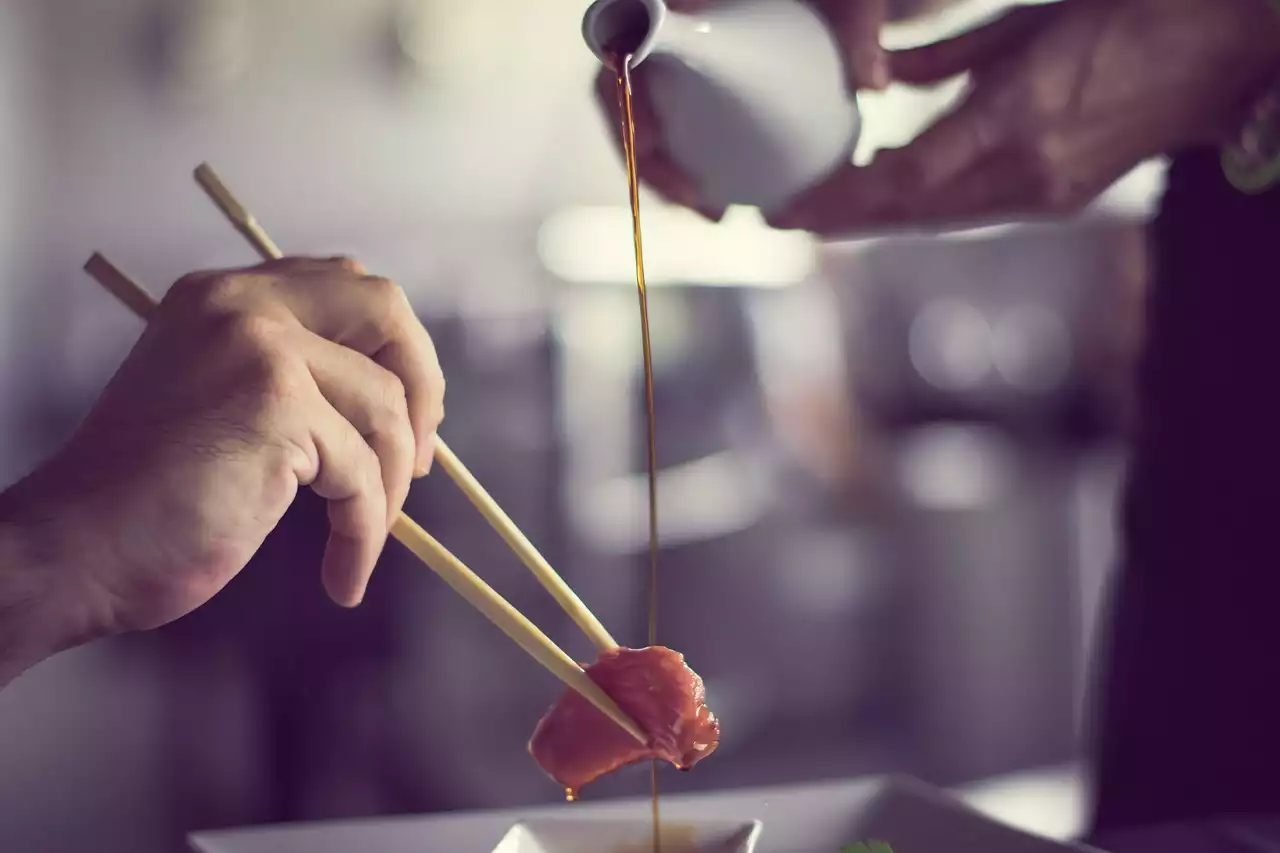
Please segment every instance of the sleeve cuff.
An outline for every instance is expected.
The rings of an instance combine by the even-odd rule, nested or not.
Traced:
[[[1243,128],[1235,141],[1222,149],[1221,155],[1224,177],[1239,191],[1250,194],[1262,193],[1280,182],[1280,83],[1276,83],[1252,105]],[[1267,0],[1273,8],[1280,13],[1280,0]]]

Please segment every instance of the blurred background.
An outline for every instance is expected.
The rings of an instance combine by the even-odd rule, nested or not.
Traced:
[[[645,218],[654,318],[663,540],[659,640],[688,654],[725,726],[720,752],[693,774],[663,774],[670,792],[902,771],[946,786],[1054,767],[1072,784],[1094,616],[1109,570],[1146,276],[1143,223],[1161,186],[1162,164],[1141,167],[1077,221],[820,247],[737,209],[718,227],[646,199]],[[584,0],[0,0],[0,482],[15,480],[67,436],[138,335],[141,325],[79,271],[99,249],[158,292],[187,270],[254,260],[190,180],[196,163],[210,160],[288,253],[351,254],[403,284],[436,340],[449,381],[448,441],[621,642],[644,643],[646,527],[638,323],[623,172],[589,94],[594,62],[577,35]],[[7,851],[177,851],[192,828],[539,803],[562,796],[525,754],[525,741],[559,686],[393,543],[360,611],[331,607],[317,582],[324,507],[304,497],[252,567],[208,608],[159,632],[100,643],[50,661],[0,693],[0,847]],[[408,510],[574,655],[589,656],[587,643],[451,484],[435,477],[416,486]],[[861,154],[906,140],[957,94],[950,87],[867,96]],[[959,28],[1006,5],[979,1],[892,28],[889,44],[917,43]],[[647,771],[602,781],[590,797],[645,792]],[[1075,820],[1070,796],[1050,819]]]

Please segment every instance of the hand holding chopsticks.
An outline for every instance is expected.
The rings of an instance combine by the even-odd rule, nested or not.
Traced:
[[[394,521],[390,532],[503,631],[564,682],[584,696],[639,741],[644,742],[646,736],[586,674],[579,665],[423,529],[402,513]],[[600,648],[613,648],[612,638],[470,474],[444,442],[437,443],[436,459],[472,502]],[[199,173],[201,183],[238,228],[264,257],[279,258],[279,249],[206,166]],[[96,255],[85,268],[140,317],[149,318],[156,304],[147,292],[100,256]]]
[[[457,457],[443,439],[437,439],[435,459],[464,494],[600,651],[615,648],[617,644],[602,625]],[[208,164],[202,164],[194,171],[196,181],[233,226],[265,261],[282,258],[281,251],[245,207],[231,192]]]

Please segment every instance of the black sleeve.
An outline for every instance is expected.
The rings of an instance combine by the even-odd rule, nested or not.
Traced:
[[[1160,215],[1153,225],[1154,279],[1147,315],[1147,348],[1140,376],[1140,421],[1123,508],[1124,561],[1110,600],[1110,634],[1100,646],[1094,756],[1096,829],[1106,831],[1139,823],[1280,810],[1280,295],[1280,191],[1251,196],[1236,191],[1222,177],[1217,153],[1203,150],[1180,157],[1172,167]]]

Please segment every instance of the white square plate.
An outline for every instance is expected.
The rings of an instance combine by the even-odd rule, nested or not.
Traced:
[[[649,853],[652,849],[652,824],[648,820],[564,819],[535,820],[519,823],[506,834],[493,853]],[[666,853],[753,853],[761,830],[761,822],[735,823],[708,821],[697,823],[665,823],[662,833],[662,850]]]

